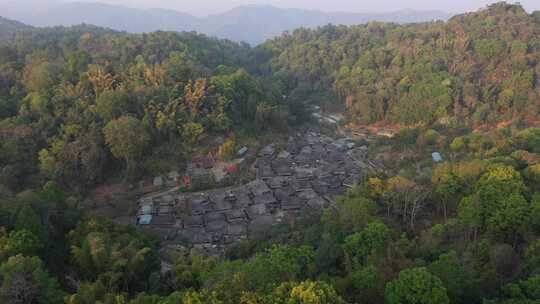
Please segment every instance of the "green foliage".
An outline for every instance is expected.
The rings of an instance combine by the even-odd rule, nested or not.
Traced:
[[[106,121],[110,121],[116,119],[125,114],[134,112],[137,106],[135,98],[131,98],[127,92],[123,90],[109,90],[111,91],[106,91],[99,95],[96,101],[96,109],[98,114]]]
[[[201,124],[197,123],[190,122],[185,124],[182,128],[182,134],[189,144],[194,145],[204,137],[205,132],[204,128]]]
[[[188,258],[181,259],[177,261],[174,267],[175,281],[176,286],[182,289],[187,289],[192,288],[197,289],[202,287],[204,283],[203,274],[213,270],[212,269],[216,266],[216,259],[212,258],[205,258],[200,255],[195,251],[192,251]]]
[[[452,142],[450,146],[451,150],[455,152],[459,152],[463,150],[464,149],[466,145],[465,141],[463,137],[456,137]]]
[[[229,139],[228,139],[219,147],[219,151],[218,151],[221,158],[226,160],[230,160],[237,156],[236,141],[234,137]]]
[[[200,293],[196,292],[174,293],[165,298],[157,303],[162,304],[222,304],[223,302],[217,299],[216,295],[209,292],[204,291]]]
[[[507,296],[512,300],[508,301],[521,301],[525,303],[536,303],[536,301],[540,300],[540,275],[536,275],[528,278],[517,283],[511,283],[504,286],[503,290]]]
[[[372,266],[366,266],[350,274],[344,278],[342,295],[343,294],[347,295],[346,301],[347,300],[352,303],[381,303],[384,298],[384,280],[382,275],[376,267]]]
[[[62,302],[63,294],[57,281],[53,278],[44,270],[43,265],[40,259],[36,257],[25,257],[21,255],[17,255],[9,258],[6,262],[0,264],[0,299],[5,303],[22,304],[31,303],[56,304]]]
[[[275,286],[278,282],[289,281],[293,281],[305,278],[311,272],[310,267],[312,265],[314,253],[312,249],[306,246],[296,248],[288,246],[275,246],[264,253],[257,255],[248,263],[243,267],[246,278],[246,282],[248,285],[248,290],[257,290]]]
[[[482,60],[486,61],[495,58],[493,57],[504,55],[503,51],[507,48],[504,41],[497,39],[481,39],[474,45],[475,51]]]
[[[530,272],[534,274],[540,274],[540,239],[539,239],[530,243],[526,249],[524,251],[524,255],[525,263]]]
[[[25,230],[37,237],[42,241],[47,241],[47,232],[44,226],[40,217],[29,204],[25,204],[20,210],[17,215],[17,218],[15,222],[15,230]]]
[[[435,130],[429,129],[431,130],[427,130],[423,136],[425,141],[428,145],[435,145],[440,137],[440,133]]]
[[[260,87],[255,78],[248,74],[243,68],[234,73],[227,75],[223,75],[217,76],[212,79],[212,83],[221,94],[226,102],[228,108],[233,115],[233,120],[238,123],[251,122],[255,120],[257,108],[257,104],[256,100],[261,98],[263,94]]]
[[[356,232],[362,230],[368,223],[372,217],[377,211],[377,205],[371,199],[366,198],[364,194],[360,192],[360,189],[356,188],[347,193],[346,195],[337,199],[337,204],[340,208],[335,210],[330,209],[326,210],[323,218],[323,222],[327,230],[328,230],[334,234]]]
[[[386,288],[386,294],[388,303],[395,304],[409,304],[450,303],[449,299],[447,295],[447,291],[443,284],[439,278],[429,273],[426,268],[419,267],[421,268],[415,268],[403,270],[398,277],[389,283]]]
[[[517,194],[513,194],[508,197],[502,202],[502,206],[498,206],[497,210],[487,219],[487,231],[492,234],[505,240],[512,241],[519,235],[523,235],[527,228],[523,225],[526,225],[529,212],[529,204],[523,196]]]
[[[32,256],[37,255],[43,247],[43,243],[31,232],[27,230],[23,229],[23,230],[10,231],[9,235],[3,235],[0,239],[0,261],[4,260],[8,257],[17,255]]]
[[[347,255],[352,261],[355,264],[362,265],[369,255],[374,254],[380,254],[381,252],[392,238],[392,231],[382,222],[375,221],[370,223],[362,230],[349,236],[345,240],[344,249]]]
[[[445,219],[447,218],[447,211],[450,204],[451,209],[454,204],[458,201],[461,188],[461,186],[456,176],[452,174],[446,174],[441,176],[439,182],[436,187],[435,192],[440,196],[440,200],[443,206],[443,208]]]
[[[299,281],[308,278],[313,271],[314,250],[308,246],[294,247],[286,245],[276,245],[256,255],[250,259],[244,262],[240,261],[220,263],[206,275],[207,283],[220,293],[222,299],[232,303],[237,302],[241,297],[243,292],[254,292],[268,294],[282,283],[292,281]]]
[[[159,304],[161,300],[161,297],[157,295],[148,295],[144,293],[137,295],[136,298],[135,298],[128,303],[132,304]]]
[[[124,291],[141,288],[149,288],[151,274],[159,270],[159,261],[153,244],[137,233],[132,227],[117,227],[101,221],[90,220],[83,223],[70,233],[70,239],[73,262],[82,277],[88,280],[102,282],[109,292],[116,291]]]
[[[345,304],[345,302],[336,292],[331,286],[323,282],[317,282],[305,281],[298,284],[288,283],[283,284],[276,289],[273,294],[272,299],[269,303],[292,304]]]
[[[489,168],[487,172],[481,176],[477,186],[477,191],[481,200],[488,205],[486,208],[487,213],[493,211],[492,207],[496,207],[496,204],[511,194],[520,194],[526,189],[520,173],[510,166],[496,165],[490,168]]]
[[[268,88],[263,88],[261,77],[249,73],[241,67],[250,65],[249,46],[211,38],[191,33],[151,33],[147,35],[131,35],[88,26],[79,26],[70,28],[30,29],[23,35],[16,35],[2,42],[2,63],[0,67],[0,133],[5,134],[2,138],[0,182],[13,190],[41,177],[51,179],[70,190],[85,191],[111,176],[119,167],[109,155],[107,145],[115,157],[126,160],[126,175],[132,178],[140,173],[138,163],[156,161],[157,151],[169,151],[159,158],[178,159],[202,145],[201,140],[238,128],[254,133],[268,131],[255,124],[284,128],[282,119],[287,119],[289,107],[282,98],[276,81],[272,80]]]
[[[529,152],[540,153],[540,129],[536,128],[531,128],[519,132],[515,137],[515,144],[520,148],[529,151]]]
[[[428,268],[430,272],[440,278],[447,291],[451,303],[469,303],[478,301],[477,295],[480,293],[478,289],[479,287],[475,277],[474,271],[462,262],[455,251],[451,251],[445,254],[441,254],[437,260],[430,264]]]
[[[499,3],[475,13],[458,16],[446,22],[401,25],[377,23],[347,27],[330,25],[315,29],[300,29],[272,40],[256,48],[190,33],[163,32],[134,35],[84,25],[70,28],[28,29],[0,41],[0,268],[0,303],[60,303],[79,304],[163,304],[167,303],[270,304],[379,303],[538,303],[540,263],[539,128],[520,129],[538,122],[538,93],[540,14],[529,14],[519,6]],[[127,177],[135,178],[145,170],[165,171],[173,163],[178,167],[192,154],[210,150],[218,137],[230,138],[219,150],[221,158],[232,159],[237,149],[233,134],[256,136],[310,120],[312,104],[318,104],[326,111],[347,111],[347,122],[390,124],[401,130],[393,139],[378,140],[374,145],[385,144],[384,152],[404,166],[376,171],[362,170],[367,182],[332,200],[329,208],[302,213],[300,218],[287,217],[263,235],[245,241],[221,259],[184,252],[183,248],[160,244],[141,230],[81,216],[87,193],[96,185],[117,176],[122,168],[116,159],[124,159]],[[212,176],[192,180],[194,189],[215,187]],[[448,156],[446,162],[433,166],[428,154],[436,149]],[[64,299],[61,289],[72,292]]]
[[[132,177],[135,172],[137,161],[141,159],[144,150],[148,144],[150,139],[143,125],[136,118],[129,116],[124,116],[108,123],[104,129],[104,133],[106,141],[111,151],[115,157],[125,159],[127,168],[128,175],[126,176]]]
[[[379,121],[408,124],[442,122],[446,124],[456,122],[477,125],[523,116],[534,117],[537,113],[534,103],[536,93],[530,94],[536,85],[532,80],[538,64],[526,59],[539,53],[537,47],[531,48],[530,38],[540,31],[534,15],[529,15],[519,6],[511,6],[507,9],[499,9],[494,5],[485,10],[455,18],[447,22],[399,26],[394,24],[375,23],[349,27],[331,25],[312,30],[300,29],[287,36],[267,42],[264,47],[275,49],[279,56],[271,61],[275,73],[287,79],[294,79],[292,91],[301,88],[307,88],[306,96],[316,96],[322,90],[331,90],[346,105],[354,120],[363,123],[371,123]],[[479,79],[482,86],[477,85]]]
[[[501,165],[495,165],[482,175],[476,187],[476,193],[463,199],[459,207],[459,214],[460,218],[465,225],[475,230],[479,229],[483,229],[496,237],[509,242],[515,243],[519,237],[524,235],[526,229],[524,225],[528,222],[528,217],[531,210],[531,205],[523,195],[526,189],[522,177],[513,167]]]

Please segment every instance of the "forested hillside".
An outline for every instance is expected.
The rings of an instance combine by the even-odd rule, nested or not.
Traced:
[[[244,127],[255,132],[259,126],[269,126],[274,119],[287,119],[288,108],[275,98],[272,90],[263,90],[260,82],[241,68],[248,60],[250,49],[246,46],[193,34],[157,33],[139,36],[116,33],[98,28],[84,26],[71,28],[55,28],[20,32],[2,47],[0,53],[1,84],[0,91],[0,116],[2,120],[2,183],[15,190],[39,175],[52,179],[67,187],[83,189],[102,180],[108,167],[114,170],[113,156],[124,159],[128,165],[130,178],[150,164],[143,162],[149,158],[141,155],[155,155],[154,162],[158,162],[160,155],[165,159],[169,158],[168,150],[178,156],[178,151],[187,151],[209,134],[223,134],[237,127]],[[120,152],[109,153],[108,145],[114,151],[116,146],[122,146],[129,136],[140,136],[141,143]],[[101,131],[105,128],[123,137],[116,139]]]
[[[273,60],[274,72],[289,78],[298,91],[311,93],[317,99],[333,102],[336,98],[345,104],[353,119],[361,123],[372,123],[381,121],[404,124],[443,122],[478,126],[513,119],[536,120],[539,107],[539,89],[537,78],[539,71],[540,46],[539,42],[540,20],[537,13],[530,15],[521,7],[499,3],[477,13],[470,13],[454,17],[448,22],[425,23],[401,26],[393,24],[375,23],[350,27],[328,26],[313,30],[302,29],[268,42],[260,48],[275,53]]]
[[[14,23],[0,21],[0,271],[0,303],[29,304],[380,304],[540,304],[540,130],[537,126],[539,110],[540,14],[527,14],[520,6],[500,3],[478,12],[457,16],[446,22],[405,25],[374,23],[353,27],[327,26],[314,30],[300,29],[255,48],[194,33],[160,32],[136,35],[85,25],[66,28],[13,28]],[[236,139],[258,144],[265,136],[278,145],[289,145],[279,141],[307,126],[331,133],[336,130],[312,122],[310,112],[317,105],[333,109],[344,107],[349,120],[358,124],[399,124],[401,128],[394,137],[370,136],[352,141],[379,169],[370,171],[342,197],[328,198],[329,208],[309,211],[298,218],[289,218],[228,247],[223,256],[203,256],[196,246],[189,250],[169,238],[167,231],[156,234],[137,226],[120,224],[119,218],[95,216],[93,191],[98,187],[122,184],[133,205],[138,182],[186,165],[189,160],[212,149],[237,155]],[[122,205],[117,208],[135,218],[136,209]],[[108,206],[119,202],[112,194],[104,197]],[[303,153],[313,152],[308,143]]]
[[[29,29],[30,27],[22,23],[12,20],[4,18],[0,16],[0,40],[10,39],[12,35],[16,32],[20,30]]]

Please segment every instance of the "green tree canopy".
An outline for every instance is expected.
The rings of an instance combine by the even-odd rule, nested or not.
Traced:
[[[447,291],[440,279],[434,275],[428,272],[426,268],[420,267],[403,270],[400,272],[398,277],[387,284],[386,293],[388,303],[393,304],[446,304],[450,303],[447,293]]]
[[[137,167],[137,162],[141,159],[143,151],[149,143],[150,138],[141,122],[136,118],[129,116],[124,116],[110,122],[105,126],[104,131],[106,141],[111,151],[115,157],[124,159],[126,163],[128,177],[132,177]]]
[[[9,258],[6,262],[0,264],[0,298],[4,303],[23,304],[32,303],[55,304],[62,303],[63,299],[63,293],[60,288],[58,282],[53,278],[44,270],[43,265],[40,259],[36,257],[25,257],[21,255],[17,255]]]

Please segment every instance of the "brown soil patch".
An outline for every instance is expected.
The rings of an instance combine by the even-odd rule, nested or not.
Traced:
[[[123,182],[108,182],[96,187],[89,195],[86,205],[88,212],[91,216],[95,216],[106,217],[113,220],[129,216],[136,206],[133,206],[135,202],[136,189],[130,188],[128,184]]]

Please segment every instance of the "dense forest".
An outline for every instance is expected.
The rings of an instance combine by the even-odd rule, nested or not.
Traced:
[[[274,73],[287,77],[297,91],[312,93],[315,100],[330,102],[339,99],[345,104],[355,120],[362,123],[386,122],[404,124],[428,124],[439,122],[477,126],[512,119],[535,120],[538,113],[538,89],[537,76],[539,69],[540,44],[538,39],[540,27],[540,15],[534,13],[530,15],[520,6],[507,5],[503,3],[490,6],[488,10],[456,16],[447,22],[424,23],[401,26],[395,24],[377,23],[348,27],[331,25],[314,30],[299,30],[266,43],[262,48],[273,55]]]
[[[179,150],[188,151],[209,134],[221,134],[239,128],[255,133],[258,128],[291,118],[277,87],[264,88],[263,83],[243,69],[250,55],[248,46],[208,38],[192,33],[179,34],[162,32],[138,36],[121,34],[86,26],[25,31],[16,34],[1,50],[2,77],[0,93],[0,115],[2,119],[2,184],[14,190],[43,176],[71,189],[83,190],[102,180],[107,167],[114,171],[117,163],[111,161],[113,157],[124,159],[128,177],[132,178],[142,169],[152,170],[160,156],[166,159]],[[143,155],[155,155],[147,158],[155,161],[144,162]]]
[[[0,303],[133,304],[230,304],[433,303],[540,304],[540,129],[536,128],[539,107],[540,13],[528,14],[521,6],[498,3],[478,12],[456,16],[449,21],[406,25],[378,23],[348,27],[330,25],[313,30],[299,29],[254,48],[193,33],[160,32],[136,35],[85,25],[66,28],[29,28],[14,22],[0,20]],[[352,124],[397,124],[403,127],[394,138],[376,138],[368,145],[371,156],[384,158],[384,171],[371,175],[325,211],[307,213],[295,223],[283,223],[264,234],[245,241],[229,249],[224,257],[206,257],[193,250],[190,254],[174,256],[172,269],[162,272],[160,240],[148,232],[87,213],[89,191],[109,180],[123,180],[129,184],[167,169],[171,163],[185,163],[202,146],[222,135],[250,138],[287,133],[300,125],[310,123],[310,105],[343,110]],[[430,152],[441,151],[446,161],[434,164]]]

